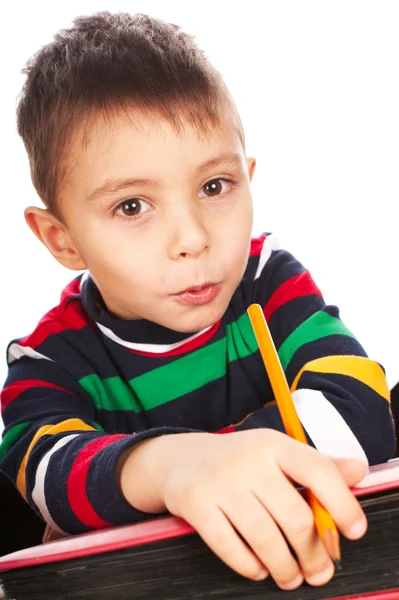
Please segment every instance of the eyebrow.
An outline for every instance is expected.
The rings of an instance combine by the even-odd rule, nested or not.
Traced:
[[[87,201],[93,201],[103,196],[110,195],[134,186],[147,186],[151,185],[160,187],[162,181],[146,178],[124,178],[126,179],[107,180],[87,196]],[[242,159],[241,155],[237,153],[228,153],[208,160],[200,164],[195,170],[197,174],[199,174],[208,169],[222,165],[237,166],[241,163]]]

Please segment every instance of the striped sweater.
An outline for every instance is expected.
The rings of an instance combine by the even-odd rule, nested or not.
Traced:
[[[246,271],[221,320],[203,331],[190,334],[177,332],[145,320],[128,321],[117,318],[108,312],[89,273],[76,277],[63,291],[60,304],[45,315],[31,335],[11,342],[8,348],[8,375],[1,396],[2,415],[5,426],[0,452],[0,467],[16,485],[25,499],[49,525],[60,532],[75,533],[144,519],[150,516],[131,507],[121,494],[116,479],[116,465],[123,451],[143,439],[164,434],[195,431],[226,432],[262,427],[284,430],[246,311],[253,301],[262,305],[301,420],[310,442],[322,452],[334,456],[355,456],[372,464],[385,461],[394,453],[394,432],[389,403],[389,394],[383,368],[369,359],[360,345],[341,321],[336,307],[326,305],[310,274],[291,254],[280,248],[274,235],[264,235],[252,240]]]

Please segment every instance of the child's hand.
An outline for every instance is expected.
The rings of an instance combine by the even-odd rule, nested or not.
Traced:
[[[290,482],[289,478],[312,490],[336,521],[337,526],[346,537],[354,539],[362,536],[367,526],[364,513],[348,487],[360,480],[365,473],[365,467],[356,461],[340,461],[335,463],[315,450],[273,430],[261,429],[220,435],[190,434],[163,441],[176,449],[176,458],[165,480],[163,495],[166,508],[172,513],[181,517],[193,526],[212,550],[229,566],[242,575],[254,579],[262,579],[264,566],[279,586],[285,589],[296,588],[305,579],[312,585],[324,584],[332,577],[334,570],[332,562],[316,532],[312,513],[306,501]],[[296,553],[297,561],[292,555],[282,532]],[[250,548],[243,542],[237,532],[245,539]]]
[[[157,479],[152,481],[167,510],[190,523],[216,555],[239,574],[254,580],[264,579],[268,572],[282,589],[295,589],[305,580],[312,585],[322,585],[333,577],[334,567],[316,531],[310,507],[293,485],[291,480],[311,489],[330,513],[342,533],[351,540],[363,536],[367,526],[366,518],[360,506],[348,487],[358,482],[365,475],[365,467],[358,461],[351,459],[335,461],[277,431],[266,429],[259,429],[219,435],[204,433],[169,435],[149,441],[156,453]],[[294,550],[297,558],[291,554],[286,538]]]

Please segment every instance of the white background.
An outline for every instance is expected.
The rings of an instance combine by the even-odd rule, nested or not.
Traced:
[[[144,12],[176,23],[194,35],[228,83],[242,117],[246,133],[248,154],[255,155],[258,163],[253,185],[256,216],[254,234],[274,230],[284,241],[287,247],[308,267],[328,302],[339,305],[342,318],[372,356],[386,367],[390,387],[399,380],[398,252],[397,243],[399,126],[399,2],[379,0],[249,1],[218,0],[195,2],[137,0],[127,1],[70,0],[64,3],[37,0],[33,2],[13,2],[2,8],[1,61],[1,151],[0,254],[1,266],[0,381],[6,377],[5,346],[11,338],[27,335],[45,312],[57,303],[62,288],[75,274],[61,267],[31,233],[23,218],[23,208],[30,204],[41,205],[31,184],[27,159],[15,126],[15,100],[24,80],[21,70],[27,59],[59,29],[70,26],[73,17],[102,10]]]

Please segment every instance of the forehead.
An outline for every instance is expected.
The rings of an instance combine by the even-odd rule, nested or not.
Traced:
[[[146,115],[136,110],[121,112],[106,116],[95,116],[82,127],[75,132],[69,150],[68,162],[75,168],[81,169],[95,163],[100,168],[108,169],[111,162],[116,161],[121,167],[125,162],[136,166],[152,164],[154,168],[178,160],[188,165],[196,163],[214,153],[232,151],[244,155],[244,149],[237,120],[232,110],[226,110],[220,116],[220,122],[216,125],[206,123],[204,129],[200,130],[186,120],[181,119],[181,126],[178,130],[173,123],[156,114]]]

